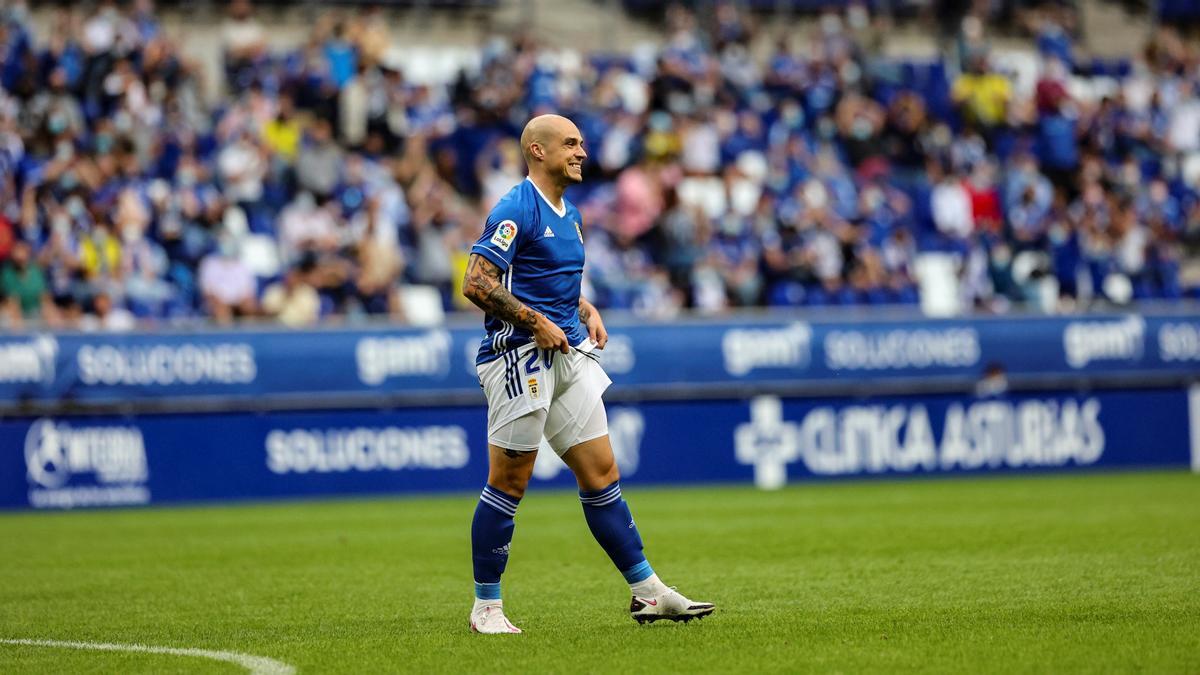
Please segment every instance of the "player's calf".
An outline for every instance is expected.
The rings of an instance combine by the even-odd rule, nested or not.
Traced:
[[[686,621],[711,614],[716,607],[710,603],[694,602],[662,583],[643,554],[643,544],[627,503],[622,498],[619,482],[615,482],[601,490],[580,492],[580,498],[589,527],[596,538],[630,585],[632,596],[630,611],[633,618],[641,623],[663,620]]]
[[[488,484],[481,493],[472,524],[472,554],[475,583],[475,600],[470,619],[471,629],[476,632],[487,633],[505,633],[520,632],[504,616],[501,603],[500,580],[508,561],[510,546],[515,526],[514,518],[520,500]]]

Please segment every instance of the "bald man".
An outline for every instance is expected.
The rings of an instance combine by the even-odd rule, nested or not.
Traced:
[[[582,165],[587,156],[581,134],[572,121],[553,114],[531,119],[520,137],[529,176],[502,198],[489,215],[481,238],[472,247],[462,293],[485,312],[485,336],[477,356],[477,371],[487,399],[489,474],[472,521],[472,549],[476,596],[469,623],[474,632],[493,634],[521,633],[504,615],[499,584],[508,560],[516,510],[526,490],[543,437],[575,475],[587,525],[632,588],[631,616],[640,623],[662,620],[686,621],[713,613],[715,605],[691,601],[661,582],[646,559],[640,535],[621,492],[618,470],[611,447],[602,395],[610,383],[594,351],[603,349],[608,338],[600,313],[581,294],[584,251],[580,212],[563,196],[567,186],[582,181]]]

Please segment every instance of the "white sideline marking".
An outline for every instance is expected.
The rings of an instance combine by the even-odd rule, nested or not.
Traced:
[[[1191,467],[1193,472],[1200,473],[1200,386],[1194,386],[1189,389],[1189,418],[1191,454]]]
[[[253,675],[293,675],[297,671],[293,666],[270,658],[233,652],[186,648],[157,647],[138,644],[122,644],[30,639],[0,639],[0,644],[49,647],[71,649],[131,652],[153,654],[197,657],[229,662],[244,667]]]

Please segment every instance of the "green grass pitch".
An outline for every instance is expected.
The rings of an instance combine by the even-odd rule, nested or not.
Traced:
[[[1109,672],[1200,673],[1200,476],[1179,472],[1074,475],[796,485],[772,494],[745,488],[653,489],[630,486],[625,490],[657,572],[687,595],[718,603],[717,614],[698,623],[639,626],[627,616],[628,589],[588,533],[573,492],[532,490],[522,504],[505,587],[506,610],[527,633],[518,637],[469,635],[467,621],[471,593],[468,530],[476,495],[446,497],[43,514],[0,514],[0,638],[34,638],[228,650],[271,657],[310,673],[441,672],[954,672]],[[191,657],[80,651],[0,644],[0,673],[239,672],[237,666]]]

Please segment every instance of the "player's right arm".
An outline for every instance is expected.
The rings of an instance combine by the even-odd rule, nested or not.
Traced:
[[[463,283],[463,295],[489,315],[529,331],[538,347],[568,352],[570,348],[564,331],[540,313],[527,306],[515,297],[504,282],[504,272],[510,269],[528,234],[520,223],[528,221],[519,201],[504,199],[489,215],[480,238],[472,247]]]
[[[486,313],[514,325],[525,328],[531,332],[538,347],[553,349],[567,354],[570,347],[564,331],[540,313],[530,308],[515,297],[502,282],[504,272],[494,263],[478,253],[471,253],[463,282],[463,295]]]

